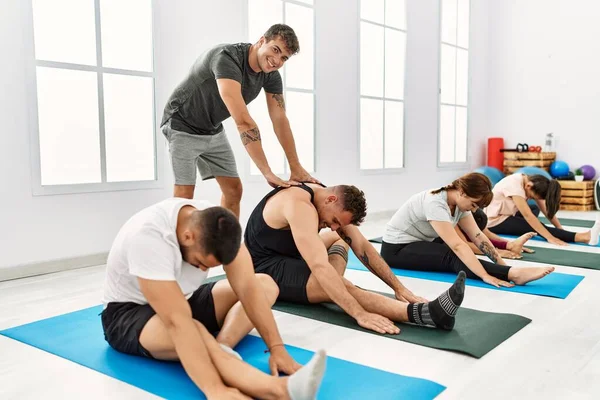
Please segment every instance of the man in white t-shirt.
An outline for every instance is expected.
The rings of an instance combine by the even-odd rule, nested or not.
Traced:
[[[225,208],[212,206],[208,202],[171,197],[137,213],[124,224],[113,243],[108,259],[103,300],[102,324],[106,340],[116,351],[161,360],[179,360],[190,377],[209,399],[247,399],[246,395],[260,398],[313,399],[323,376],[325,365],[325,352],[319,351],[307,365],[301,368],[286,351],[270,308],[278,296],[278,287],[268,275],[254,273],[252,262],[246,247],[241,247],[241,228],[236,216]],[[273,376],[265,374],[243,362],[233,348],[254,326],[261,335],[271,352],[269,363]],[[223,264],[227,280],[203,284],[210,268]],[[277,378],[278,370],[292,376]]]

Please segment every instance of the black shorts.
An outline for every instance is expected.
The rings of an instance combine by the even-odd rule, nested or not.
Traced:
[[[305,304],[309,304],[306,288],[311,272],[307,264],[303,259],[279,256],[273,256],[254,263],[256,273],[263,273],[271,276],[279,288],[279,300],[295,303]]]
[[[153,358],[149,352],[140,344],[139,339],[142,330],[146,324],[156,313],[149,304],[142,305],[131,302],[109,302],[101,315],[102,323],[105,339],[114,350],[129,354]],[[203,324],[209,332],[215,334],[220,328],[217,321],[212,293],[212,289],[216,282],[212,282],[199,287],[188,300],[191,307],[193,318]]]

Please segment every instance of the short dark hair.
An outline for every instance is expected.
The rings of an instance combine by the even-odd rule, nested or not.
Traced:
[[[268,42],[277,38],[275,37],[280,37],[284,41],[288,51],[293,55],[298,53],[300,50],[299,41],[293,29],[287,25],[283,24],[275,24],[270,27],[263,35]]]
[[[232,262],[238,254],[241,244],[241,237],[242,229],[236,216],[230,211],[222,207],[216,206],[194,212],[193,222],[196,228],[200,230],[199,243],[204,250],[205,254],[212,254],[221,264],[228,264]]]
[[[366,199],[363,191],[352,185],[337,185],[335,190],[342,203],[344,211],[349,211],[352,215],[351,224],[358,226],[363,222],[366,216],[366,210],[367,208]]]

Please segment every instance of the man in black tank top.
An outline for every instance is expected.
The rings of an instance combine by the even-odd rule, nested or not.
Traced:
[[[363,192],[353,186],[341,185],[330,187],[312,183],[304,183],[300,186],[274,189],[261,200],[252,213],[246,227],[244,241],[251,255],[256,272],[270,275],[279,287],[279,300],[304,304],[327,302],[334,302],[357,321],[360,326],[381,333],[397,334],[400,330],[393,322],[408,322],[449,330],[453,328],[456,312],[463,299],[465,274],[460,274],[454,284],[432,303],[415,295],[402,284],[369,241],[363,236],[358,227],[366,215],[366,201]],[[396,300],[378,294],[360,289],[343,277],[347,262],[350,247],[365,266],[394,290]],[[330,227],[331,231],[319,234],[319,230]]]

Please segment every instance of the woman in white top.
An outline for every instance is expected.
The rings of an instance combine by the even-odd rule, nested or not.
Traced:
[[[495,234],[518,235],[534,230],[552,244],[563,245],[569,242],[587,243],[591,245],[597,245],[600,231],[600,221],[597,221],[591,231],[577,233],[564,230],[556,215],[560,204],[561,194],[561,188],[557,180],[549,179],[542,175],[513,174],[501,180],[493,189],[494,198],[486,209],[486,213],[488,217],[488,229]],[[541,211],[555,227],[549,227],[541,223],[536,215]],[[528,199],[534,199],[540,210],[532,210],[527,203]]]
[[[470,211],[487,206],[493,198],[491,181],[485,175],[478,173],[470,173],[437,190],[421,192],[411,197],[395,214],[386,226],[381,252],[382,257],[393,268],[441,272],[454,272],[465,271],[468,277],[481,279],[490,285],[510,287],[514,284],[522,285],[542,277],[553,271],[554,267],[520,268],[507,266],[490,241],[477,225]],[[457,224],[471,240],[492,262],[479,260],[467,244],[460,238],[455,229]]]

